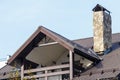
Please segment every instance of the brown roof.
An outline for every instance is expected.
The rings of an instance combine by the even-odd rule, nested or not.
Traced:
[[[94,79],[96,80],[95,77],[100,78],[112,77],[117,76],[120,72],[120,63],[119,65],[120,57],[120,33],[117,33],[112,35],[112,46],[111,50],[112,49],[108,54],[101,56],[103,59],[100,63],[88,70],[82,73],[81,72],[81,76],[79,78],[83,80],[90,80],[88,79],[94,80]],[[37,30],[23,45],[12,57],[8,62],[10,64],[14,59],[19,58],[17,57],[21,55],[19,54],[23,54],[24,49],[26,49],[26,46],[30,45],[31,42],[35,40],[37,44],[38,43],[38,39],[40,40],[41,38],[45,36],[45,34],[50,37],[52,37],[52,39],[56,39],[59,42],[63,44],[64,42],[65,46],[64,44],[65,48],[67,46],[65,45],[70,46],[66,48],[69,49],[76,48],[81,50],[83,49],[87,50],[93,46],[93,39],[92,37],[83,39],[79,39],[71,41],[64,37],[58,34],[43,27],[39,27]],[[0,70],[0,75],[1,73],[0,78],[2,76],[3,79],[3,74],[5,72],[9,72],[9,70],[13,67],[9,66],[6,66]],[[93,58],[93,56],[89,56]],[[100,73],[105,72],[102,74]],[[92,75],[89,74],[92,73]],[[86,54],[88,54],[87,52]],[[83,51],[84,53],[84,50]],[[87,77],[88,76],[90,77]]]
[[[14,67],[7,65],[3,67],[0,69],[0,80],[2,79],[6,79],[10,78],[10,73]]]
[[[117,76],[120,72],[120,62],[119,64],[120,58],[120,33],[115,33],[117,34],[113,34],[112,37],[112,44],[111,51],[108,53],[100,57],[104,58],[103,59],[101,62],[90,69],[82,73],[81,72],[81,76],[79,78],[83,80],[96,80],[98,78],[103,78]],[[77,43],[80,44],[85,47],[90,48],[91,48],[93,44],[93,41],[92,36],[91,38],[87,38],[83,39],[73,40]],[[103,70],[104,74],[101,74]],[[90,74],[90,73],[92,73],[91,77]],[[87,77],[88,76],[90,77]]]
[[[8,64],[11,64],[14,60],[19,59],[25,59],[25,57],[29,54],[32,49],[36,47],[36,46],[39,42],[40,41],[46,36],[50,37],[51,38],[55,41],[62,45],[63,46],[67,49],[73,51],[71,52],[75,52],[79,54],[80,54],[80,55],[85,57],[92,61],[100,61],[100,58],[94,53],[93,52],[93,51],[86,48],[82,46],[81,45],[74,42],[56,33],[42,26],[40,26],[33,34],[22,46],[18,49],[12,57],[8,60]]]
[[[111,71],[111,72],[106,72],[101,74],[101,73],[96,74],[96,73],[92,73],[92,75],[90,75],[90,73],[87,74],[87,75],[83,75],[79,77],[75,77],[74,80],[117,80],[117,79],[110,79],[110,78],[114,78],[117,77],[119,75],[120,71],[113,72]],[[109,79],[108,78],[109,78]],[[119,79],[118,80],[119,80]]]

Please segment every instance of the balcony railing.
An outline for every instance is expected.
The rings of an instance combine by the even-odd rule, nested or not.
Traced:
[[[61,75],[65,74],[69,74],[70,72],[69,67],[71,66],[69,64],[65,64],[63,65],[59,65],[47,67],[39,68],[34,69],[24,70],[24,78],[27,79],[36,78],[34,79],[39,78],[45,78],[45,80],[47,80],[48,77],[53,76]]]

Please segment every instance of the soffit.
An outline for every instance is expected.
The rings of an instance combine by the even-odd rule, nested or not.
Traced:
[[[60,56],[66,51],[68,50],[66,49],[59,44],[51,44],[53,45],[42,46],[34,48],[29,54],[26,58],[26,59],[36,63],[39,64],[46,65],[50,65],[54,63],[52,62],[54,62],[58,61],[56,60],[59,59]]]

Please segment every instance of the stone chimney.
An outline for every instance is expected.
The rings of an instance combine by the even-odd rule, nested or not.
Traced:
[[[94,42],[94,46],[93,47],[94,51],[100,55],[104,53],[103,52],[111,47],[112,36],[111,25],[111,18],[110,11],[109,11],[105,8],[98,4],[94,7],[96,8],[93,8],[93,22],[94,36],[93,38]]]

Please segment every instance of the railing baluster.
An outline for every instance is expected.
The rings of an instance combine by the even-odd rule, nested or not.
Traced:
[[[47,71],[46,69],[45,71],[45,76],[46,74],[45,79],[46,80],[48,80]]]
[[[63,68],[69,68],[70,66],[69,64],[64,64],[64,65],[57,65],[57,66],[43,67],[44,68],[30,69],[30,70],[26,70],[24,71],[24,74],[28,74],[29,71],[30,73],[45,72],[40,74],[36,74],[32,76],[32,77],[34,77],[34,78],[41,78],[41,77],[44,77],[45,78],[45,80],[48,80],[48,78],[49,76],[62,75],[62,74],[69,74],[70,73],[70,70],[62,71]],[[49,74],[48,71],[52,71],[52,70],[59,70],[55,72],[50,72]],[[24,76],[24,78],[31,78],[31,76]],[[60,71],[59,71],[60,70]]]

